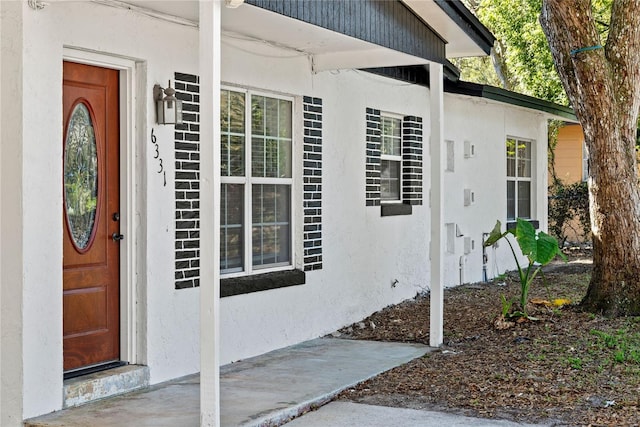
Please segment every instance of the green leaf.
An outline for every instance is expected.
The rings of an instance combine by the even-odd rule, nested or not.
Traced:
[[[541,231],[538,233],[537,246],[537,255],[534,261],[542,265],[545,265],[555,258],[556,254],[560,252],[558,248],[558,244],[557,239]]]
[[[516,239],[523,254],[528,258],[530,262],[536,262],[537,254],[536,232],[532,224],[525,220],[518,218],[515,233]]]
[[[501,223],[498,219],[493,229],[484,243],[484,247],[488,247],[493,245],[499,240],[506,235],[506,232],[504,233],[501,232]]]

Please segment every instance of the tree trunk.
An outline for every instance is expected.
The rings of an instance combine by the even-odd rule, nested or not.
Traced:
[[[490,53],[490,58],[495,71],[498,78],[501,83],[502,87],[507,90],[511,90],[512,86],[510,82],[509,74],[507,71],[507,67],[504,59],[503,54],[505,50],[503,45],[500,41],[496,41],[496,45],[500,47],[500,52],[497,51],[496,46],[492,47]]]
[[[609,36],[606,45],[602,46],[592,13],[590,0],[544,0],[540,20],[548,40],[557,69],[575,112],[582,125],[589,154],[589,186],[591,221],[594,250],[594,265],[590,286],[581,304],[587,309],[613,316],[640,314],[640,194],[635,153],[635,138],[640,98],[640,0],[614,0]]]

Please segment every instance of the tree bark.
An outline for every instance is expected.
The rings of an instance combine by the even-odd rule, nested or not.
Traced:
[[[589,154],[589,166],[590,174],[588,182],[594,251],[594,266],[590,285],[582,304],[586,309],[612,316],[640,314],[640,194],[635,153],[635,139],[640,97],[640,0],[614,0],[609,35],[606,45],[602,47],[589,0],[543,0],[540,22],[547,37],[556,66],[570,101],[582,125]]]
[[[500,52],[497,51],[496,46],[491,48],[490,55],[491,61],[497,76],[500,81],[503,88],[507,90],[511,90],[512,88],[506,64],[504,59],[503,54],[505,50],[504,45],[500,41],[496,41],[496,45],[500,47]]]

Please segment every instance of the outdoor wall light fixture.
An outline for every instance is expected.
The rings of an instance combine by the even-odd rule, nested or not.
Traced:
[[[225,0],[225,6],[228,8],[236,8],[243,4],[244,2],[244,0]]]
[[[182,101],[175,97],[175,90],[171,86],[171,81],[169,80],[168,88],[163,88],[158,84],[154,85],[153,94],[154,92],[154,98],[156,102],[157,118],[157,124],[182,124]]]

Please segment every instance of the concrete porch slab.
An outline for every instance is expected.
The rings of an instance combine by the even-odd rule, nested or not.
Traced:
[[[415,344],[389,343],[323,338],[313,340],[221,367],[221,426],[270,426],[279,425],[311,408],[324,404],[342,390],[422,355],[429,351],[429,347]],[[68,409],[27,421],[24,425],[31,427],[86,426],[99,427],[123,426],[184,427],[199,425],[199,375],[193,375],[120,396],[107,399]]]

